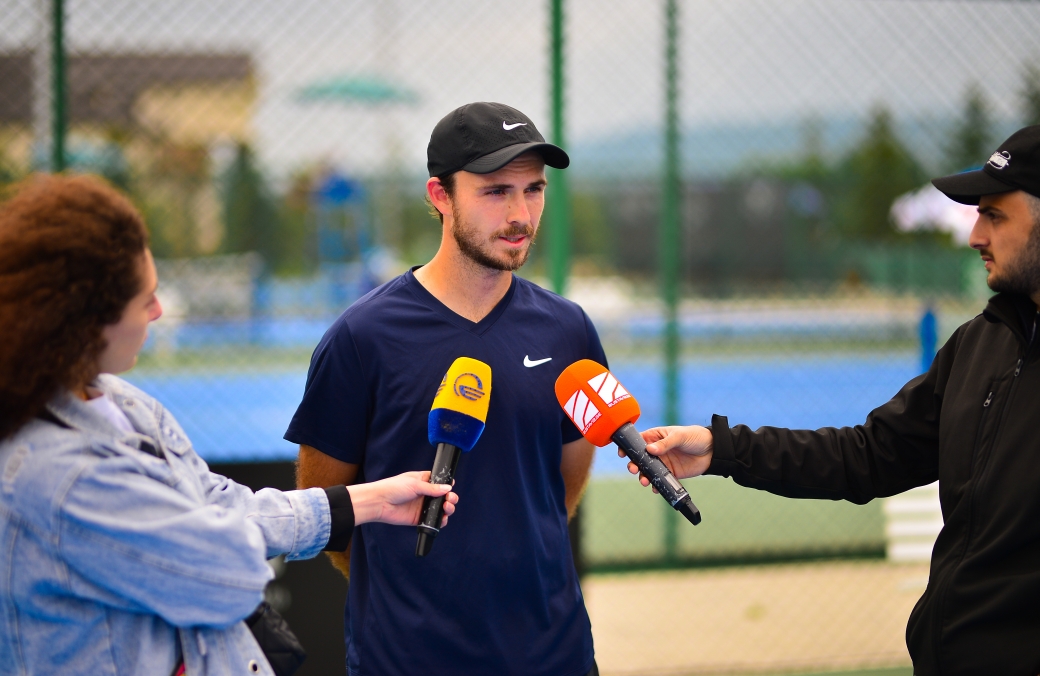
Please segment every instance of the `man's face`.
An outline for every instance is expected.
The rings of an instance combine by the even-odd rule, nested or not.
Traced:
[[[988,273],[987,283],[993,291],[1024,294],[1032,296],[1040,292],[1040,225],[1036,221],[1025,192],[1014,191],[980,197],[979,216],[973,228],[969,241],[970,245],[979,251]]]
[[[544,205],[544,191],[546,183],[543,158],[536,153],[525,153],[494,173],[479,175],[459,170],[456,175],[454,197],[451,201],[452,215],[451,233],[461,252],[479,265],[495,270],[512,271],[519,269],[526,261],[537,232]]]

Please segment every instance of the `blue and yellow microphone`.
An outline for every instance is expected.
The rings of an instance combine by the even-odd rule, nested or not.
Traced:
[[[470,451],[478,440],[484,429],[488,411],[491,387],[491,369],[486,363],[467,357],[459,357],[451,364],[438,389],[428,419],[428,439],[437,449],[430,479],[430,483],[451,484],[461,453]],[[418,532],[416,556],[421,557],[429,554],[435,537],[439,534],[443,513],[444,496],[435,498],[426,497],[417,528]]]

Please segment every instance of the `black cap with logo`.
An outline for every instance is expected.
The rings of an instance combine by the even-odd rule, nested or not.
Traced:
[[[433,131],[428,148],[428,169],[431,177],[441,177],[460,170],[481,174],[493,173],[523,153],[530,151],[538,151],[548,166],[564,170],[569,164],[569,157],[561,148],[546,142],[528,117],[512,107],[497,103],[478,102],[465,105],[453,111],[438,122]]]
[[[933,185],[953,200],[963,204],[978,205],[981,196],[1018,190],[1022,190],[1040,198],[1040,124],[1018,130],[1002,144],[981,169],[952,175],[932,180]]]

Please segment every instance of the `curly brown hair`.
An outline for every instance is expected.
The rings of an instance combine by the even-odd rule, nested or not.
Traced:
[[[148,232],[141,216],[128,199],[97,177],[33,175],[15,187],[11,199],[0,207],[0,326],[4,327],[0,354],[0,440],[8,437],[39,413],[62,388],[79,389],[96,376],[98,360],[106,346],[102,328],[118,322],[130,300],[141,290],[139,262],[148,245]]]

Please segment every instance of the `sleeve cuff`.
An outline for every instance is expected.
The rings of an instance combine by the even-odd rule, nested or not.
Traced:
[[[342,552],[346,550],[350,542],[355,523],[355,516],[349,492],[345,485],[329,487],[325,489],[328,499],[331,520],[329,541],[322,551],[331,551]]]
[[[728,420],[726,416],[713,415],[710,429],[713,437],[713,443],[712,460],[705,474],[729,477],[733,475],[736,469],[735,453]]]

